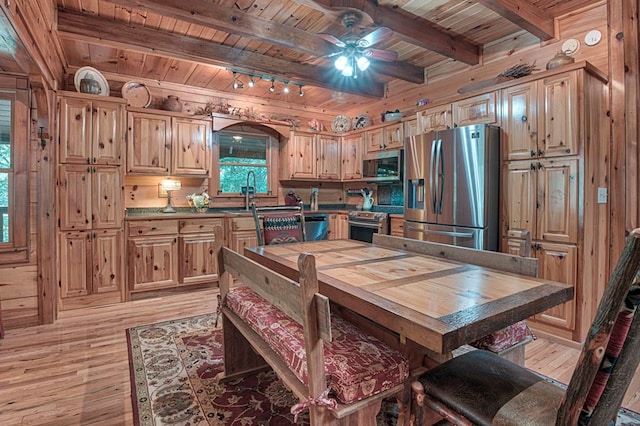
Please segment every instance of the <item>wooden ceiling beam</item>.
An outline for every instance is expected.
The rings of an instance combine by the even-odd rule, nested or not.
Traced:
[[[541,39],[546,41],[555,38],[555,32],[554,17],[527,1],[523,0],[476,0],[481,4],[509,20],[528,32]]]
[[[221,67],[227,67],[263,73],[308,85],[379,99],[384,95],[384,85],[365,79],[339,78],[335,69],[296,63],[286,60],[246,51],[194,38],[132,24],[127,24],[104,19],[89,15],[58,11],[58,31],[60,36],[64,38],[84,41],[115,48],[123,49]]]
[[[339,9],[355,9],[369,16],[377,26],[388,27],[407,42],[438,53],[442,55],[473,66],[480,63],[481,47],[470,42],[461,37],[457,37],[446,32],[439,26],[423,18],[407,13],[403,13],[394,7],[382,6],[371,0],[300,0],[301,3],[313,8],[335,12]]]
[[[234,34],[287,48],[316,57],[326,56],[342,50],[314,34],[306,32],[292,26],[282,24],[221,5],[199,0],[182,0],[178,3],[173,0],[105,0],[111,3],[126,7],[147,10],[162,16],[168,16],[186,22]],[[376,60],[376,65],[372,69],[379,74],[419,84],[424,83],[424,69],[411,64],[396,61],[389,63]]]

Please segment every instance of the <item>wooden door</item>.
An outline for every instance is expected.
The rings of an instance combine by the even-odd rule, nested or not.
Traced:
[[[578,101],[578,84],[577,71],[553,76],[540,80],[539,85],[539,145],[542,151],[542,156],[547,157],[578,155],[579,134],[578,129],[579,118]]]
[[[473,124],[485,123],[490,124],[497,122],[496,105],[496,91],[480,95],[452,103],[453,123],[454,128]]]
[[[127,262],[128,276],[129,291],[148,290],[176,286],[178,282],[177,253],[177,235],[160,236],[133,238],[128,240]]]
[[[211,125],[211,121],[207,120],[202,120],[174,117],[172,119],[172,174],[178,175],[199,176],[207,177],[211,168],[210,149]]]
[[[318,135],[317,142],[318,156],[319,160],[318,169],[318,178],[324,180],[340,180],[341,174],[340,165],[341,167],[341,147],[340,138],[322,135]]]
[[[365,139],[365,152],[370,153],[380,151],[384,149],[384,141],[383,128],[379,128],[371,130],[365,132],[364,141]]]
[[[92,225],[93,229],[115,228],[119,228],[123,226],[124,206],[124,191],[122,182],[121,169],[118,167],[102,166],[92,166],[91,171],[91,183]]]
[[[92,118],[93,122],[92,131],[92,147],[91,160],[92,164],[118,165],[122,164],[122,154],[124,139],[123,129],[124,109],[123,104],[104,101],[93,101],[92,106]]]
[[[291,178],[312,179],[317,179],[317,165],[316,138],[316,134],[297,132],[292,132],[292,135],[287,145],[290,176]]]
[[[329,215],[328,230],[328,240],[344,239],[348,239],[348,215],[335,213]]]
[[[123,233],[120,229],[109,229],[93,232],[92,237],[92,294],[99,294],[111,292],[120,292],[124,282],[123,268],[124,256]]]
[[[191,284],[213,282],[218,280],[217,267],[217,263],[215,253],[215,238],[212,231],[207,234],[190,234],[179,237],[179,282],[184,285]]]
[[[91,165],[78,165],[68,164],[59,166],[59,188],[60,230],[87,230],[91,228],[92,224],[91,218],[92,210],[91,206],[92,202],[91,191]]]
[[[60,98],[60,124],[59,163],[66,163],[89,164],[91,155],[92,121],[92,116],[91,101],[83,99],[71,98]]]
[[[540,160],[541,167],[538,171],[538,209],[537,232],[535,239],[565,243],[577,243],[578,227],[578,183],[579,179],[578,172],[578,159],[574,158],[567,159]]]
[[[511,234],[520,235],[520,231],[529,231],[530,235],[534,236],[536,228],[537,194],[537,162],[527,161],[516,161],[503,164],[502,183],[502,236],[508,236]]]
[[[169,172],[169,162],[171,150],[171,145],[170,141],[171,133],[171,122],[170,117],[156,115],[148,113],[129,112],[128,129],[127,154],[127,172],[138,174],[167,175]]]
[[[577,246],[547,243],[536,243],[535,257],[539,259],[539,277],[545,279],[570,284],[575,287],[577,274]],[[575,330],[575,311],[576,311],[575,295],[573,300],[551,308],[544,312],[535,316],[535,320],[551,325],[569,330]]]
[[[343,137],[341,148],[341,179],[345,181],[348,180],[358,180],[362,179],[362,134]]]
[[[385,126],[383,130],[384,145],[384,149],[389,150],[402,149],[404,148],[403,129],[403,125],[402,121],[397,123],[389,126]]]
[[[502,144],[503,160],[507,161],[514,160],[527,160],[538,156],[537,151],[537,114],[536,109],[537,101],[536,82],[535,82],[512,87],[502,90],[502,125],[503,129],[502,136],[503,143]]]
[[[419,134],[448,129],[453,127],[452,113],[450,104],[447,104],[435,107],[424,110],[417,113],[417,133]]]
[[[92,285],[91,280],[92,253],[91,248],[91,233],[82,231],[78,232],[60,232],[60,297],[63,298],[86,296],[90,294]]]

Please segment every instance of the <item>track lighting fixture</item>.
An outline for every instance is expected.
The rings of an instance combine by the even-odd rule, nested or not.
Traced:
[[[248,84],[250,88],[253,88],[255,84],[253,76],[250,76],[250,79]]]
[[[304,96],[304,93],[302,89],[302,85],[299,85],[299,95],[300,97]]]
[[[270,92],[274,92],[275,90],[275,84],[274,86],[275,80],[273,79],[271,79],[271,85],[269,89]]]
[[[241,89],[244,87],[242,82],[238,80],[237,73],[235,72],[233,72],[233,84],[232,84],[234,89]]]
[[[261,80],[270,81],[271,83],[269,88],[269,92],[274,93],[276,90],[276,82],[282,83],[283,85],[281,94],[289,94],[291,91],[291,85],[295,85],[299,86],[298,96],[304,96],[304,93],[302,89],[303,84],[267,75],[257,74],[247,72],[234,69],[226,69],[232,73],[232,87],[235,89],[243,89],[244,85],[241,79],[243,75],[248,77],[247,86],[248,88],[252,88]]]

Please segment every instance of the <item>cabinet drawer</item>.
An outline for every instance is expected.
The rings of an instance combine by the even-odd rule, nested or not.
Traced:
[[[178,229],[180,234],[201,233],[213,233],[214,227],[220,225],[222,228],[223,224],[223,219],[213,218],[208,219],[186,219],[178,221]]]
[[[130,221],[128,227],[128,237],[137,236],[158,235],[177,234],[178,230],[178,220],[145,220],[143,221]]]
[[[230,232],[247,231],[255,231],[256,228],[253,216],[248,216],[246,217],[239,217],[233,218],[230,222],[231,227],[230,228]]]

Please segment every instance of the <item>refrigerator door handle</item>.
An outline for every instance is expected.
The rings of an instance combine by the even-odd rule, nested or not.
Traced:
[[[442,214],[443,201],[444,197],[444,182],[445,170],[444,161],[442,153],[442,138],[438,142],[438,159],[437,161],[439,165],[438,172],[438,184],[437,182],[438,190],[438,197],[437,214]]]
[[[408,225],[408,230],[418,231],[427,234],[432,234],[446,236],[456,237],[469,238],[473,238],[473,233],[461,232],[442,231],[432,230],[426,230],[416,226]]]
[[[437,174],[436,166],[437,162],[437,158],[438,140],[433,140],[431,147],[430,169],[429,184],[429,188],[430,202],[432,213],[435,214],[437,213],[437,198],[435,190],[435,187],[438,183],[434,181]]]

